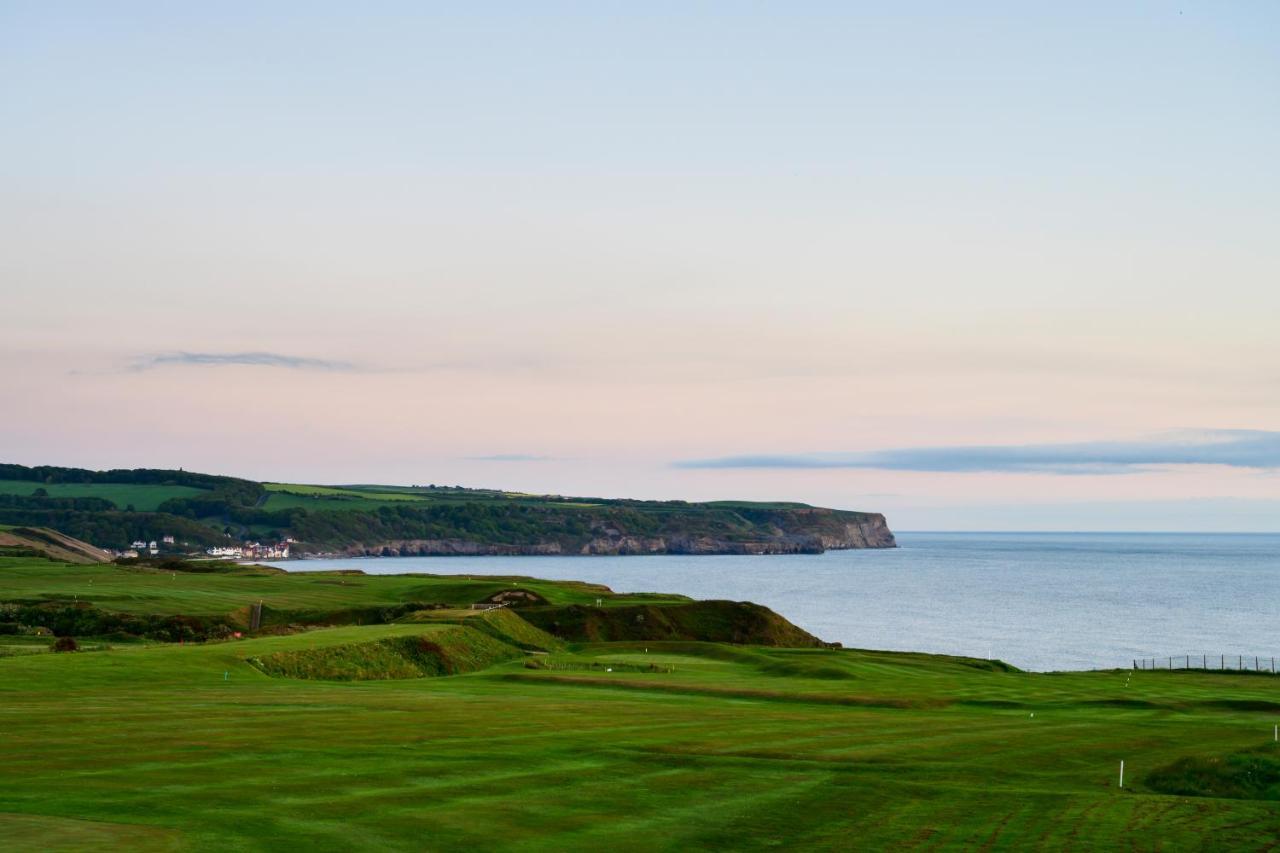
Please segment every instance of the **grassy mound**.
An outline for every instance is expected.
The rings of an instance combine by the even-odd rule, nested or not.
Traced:
[[[1280,800],[1280,755],[1274,747],[1269,746],[1255,751],[1230,754],[1225,757],[1185,757],[1152,772],[1145,779],[1147,786],[1162,793],[1187,796],[1256,800]]]
[[[574,605],[560,607],[523,609],[520,614],[535,626],[559,638],[576,642],[608,642],[650,640],[684,640],[783,647],[819,647],[822,642],[769,609],[749,602],[699,601],[685,604],[620,606],[605,608]]]
[[[503,608],[485,611],[453,610],[420,610],[409,613],[400,622],[425,622],[462,624],[483,632],[509,645],[526,650],[545,651],[556,651],[564,648],[564,643],[550,634],[534,626],[510,609]]]
[[[250,663],[270,676],[291,678],[344,681],[400,679],[459,674],[476,671],[519,656],[519,650],[486,634],[464,626],[439,626],[419,634],[324,647],[280,651],[250,659]]]

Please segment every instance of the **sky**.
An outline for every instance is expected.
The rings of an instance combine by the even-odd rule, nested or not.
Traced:
[[[90,467],[177,467],[280,481],[436,483],[579,495],[786,500],[884,512],[895,529],[1280,531],[1280,52],[1280,5],[1271,2],[517,3],[0,3],[0,461]]]

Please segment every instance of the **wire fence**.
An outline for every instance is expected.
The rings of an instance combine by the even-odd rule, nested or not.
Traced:
[[[1173,670],[1177,669],[1215,671],[1236,671],[1259,672],[1276,674],[1277,658],[1273,656],[1243,655],[1234,654],[1192,654],[1138,658],[1133,659],[1133,670]]]

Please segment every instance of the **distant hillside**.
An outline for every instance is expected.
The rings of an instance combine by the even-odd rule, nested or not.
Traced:
[[[134,541],[175,540],[165,551],[189,552],[246,541],[294,539],[293,554],[372,555],[601,554],[751,554],[818,553],[830,549],[895,547],[894,538],[881,514],[819,508],[797,503],[649,501],[536,495],[450,486],[325,486],[257,482],[231,477],[158,469],[95,471],[45,466],[0,465],[0,524],[50,528],[104,548],[125,549]]]
[[[11,527],[0,526],[0,555],[23,555],[42,556],[57,561],[78,564],[105,563],[112,561],[112,555],[102,549],[52,530],[41,528]]]

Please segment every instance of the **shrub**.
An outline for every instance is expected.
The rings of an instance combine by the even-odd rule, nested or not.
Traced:
[[[62,637],[58,637],[51,646],[52,652],[74,652],[80,650],[77,642],[73,637],[66,636]]]

